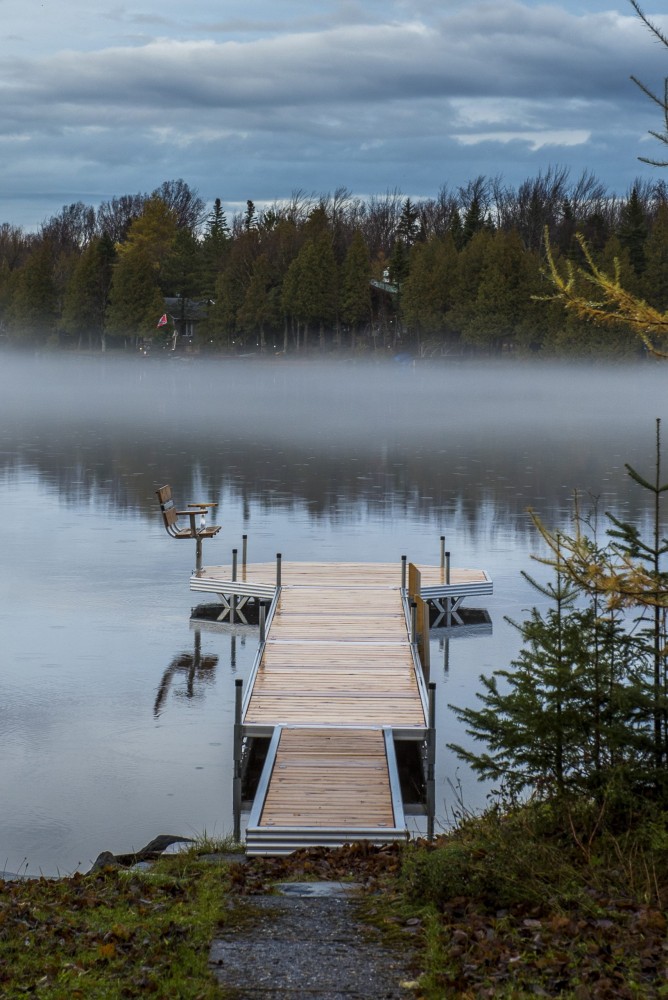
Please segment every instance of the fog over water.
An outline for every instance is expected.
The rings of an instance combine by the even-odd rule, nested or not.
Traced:
[[[628,517],[643,517],[640,492],[624,475],[624,462],[651,474],[656,417],[665,418],[668,369],[661,364],[564,366],[531,362],[423,363],[155,358],[23,357],[2,353],[0,357],[0,754],[0,867],[16,871],[26,857],[30,872],[85,869],[100,851],[136,849],[158,833],[227,833],[231,828],[231,729],[234,676],[246,676],[256,648],[256,633],[205,630],[198,639],[189,623],[191,546],[173,543],[162,529],[153,494],[158,485],[171,482],[178,503],[216,499],[222,531],[205,549],[205,562],[224,563],[247,532],[250,559],[343,559],[437,562],[442,533],[457,565],[485,567],[495,580],[495,596],[486,602],[493,624],[486,634],[432,639],[439,696],[439,811],[444,823],[453,798],[450,783],[461,779],[467,805],[482,806],[486,794],[443,749],[447,739],[462,738],[445,704],[474,702],[478,674],[506,666],[517,651],[517,636],[503,616],[518,618],[536,600],[519,571],[544,572],[529,559],[540,548],[525,509],[533,505],[553,527],[567,522],[573,489],[600,497],[600,507]],[[198,640],[206,663],[189,670]]]

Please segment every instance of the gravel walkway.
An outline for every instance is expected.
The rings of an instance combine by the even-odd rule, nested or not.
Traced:
[[[287,894],[244,897],[243,907],[257,910],[252,926],[231,932],[213,942],[210,954],[211,967],[219,983],[226,988],[227,996],[241,1000],[287,1000],[298,997],[302,1000],[404,1000],[415,995],[409,984],[413,977],[407,966],[407,953],[398,957],[380,944],[377,931],[358,920],[355,896],[350,886],[337,883],[295,883],[277,888]]]

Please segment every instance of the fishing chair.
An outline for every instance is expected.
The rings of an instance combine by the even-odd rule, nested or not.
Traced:
[[[187,510],[176,510],[172,497],[172,487],[167,484],[156,491],[165,529],[170,536],[177,539],[195,539],[196,545],[196,571],[200,571],[202,567],[202,539],[214,537],[222,528],[218,525],[206,526],[206,517],[210,508],[216,508],[218,503],[187,503]],[[189,522],[188,527],[180,527],[178,521],[179,517],[187,517]]]

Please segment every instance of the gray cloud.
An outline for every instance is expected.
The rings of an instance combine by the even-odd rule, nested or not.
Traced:
[[[179,33],[175,6],[152,15],[150,8],[138,18],[153,37],[105,46],[86,44],[65,50],[6,55],[0,68],[0,176],[6,196],[0,216],[14,221],[6,199],[40,191],[62,191],[56,210],[78,190],[83,201],[150,187],[167,176],[184,176],[209,198],[221,193],[230,199],[283,197],[296,186],[319,191],[344,184],[355,191],[377,191],[400,185],[412,194],[435,193],[451,169],[458,184],[480,173],[506,175],[514,183],[552,162],[591,169],[615,188],[640,171],[636,158],[647,128],[660,128],[658,113],[628,79],[631,72],[660,90],[667,58],[636,18],[607,11],[577,17],[566,9],[515,2],[471,5],[396,3],[382,22],[383,5],[375,2],[330,4],[314,16],[311,5],[292,1],[285,8],[286,21],[243,18],[243,4],[226,6],[226,22],[215,20],[216,5],[204,3]],[[138,22],[137,14],[116,8],[105,15],[115,28],[114,39]]]

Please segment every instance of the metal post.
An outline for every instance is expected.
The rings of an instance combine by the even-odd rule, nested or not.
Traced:
[[[435,801],[435,752],[436,748],[435,733],[435,698],[436,686],[435,682],[430,682],[428,687],[429,697],[428,713],[427,752],[427,836],[430,841],[434,839]]]
[[[259,616],[260,638],[260,642],[264,643],[266,639],[266,606],[264,601],[261,601],[259,605]]]
[[[276,559],[276,584],[277,588],[281,588],[281,572],[282,554],[277,552]]]
[[[445,558],[446,580],[446,584],[449,585],[451,581],[450,580],[450,551],[445,552]]]
[[[407,556],[402,554],[401,559],[401,586],[402,590],[406,590],[407,561]]]
[[[236,617],[236,610],[237,598],[236,594],[232,594],[230,605],[230,623],[235,625]],[[232,550],[232,581],[237,581],[237,572],[238,552],[236,548]]]
[[[235,679],[235,708],[234,741],[233,807],[233,820],[234,826],[233,835],[236,842],[240,842],[241,836],[241,768],[242,746],[242,728],[241,724],[242,710],[242,686],[244,682],[240,679]]]
[[[415,644],[416,640],[417,626],[417,604],[414,600],[410,605],[411,611],[411,631],[410,640],[411,644]]]
[[[445,564],[445,536],[441,535],[440,538],[440,567],[443,571]]]
[[[232,670],[236,670],[236,648],[237,636],[232,633],[231,639],[230,665]]]
[[[242,534],[242,567],[245,573],[247,562],[247,544],[248,538],[247,534]]]
[[[196,572],[201,572],[202,568],[202,539],[200,535],[196,535]]]

